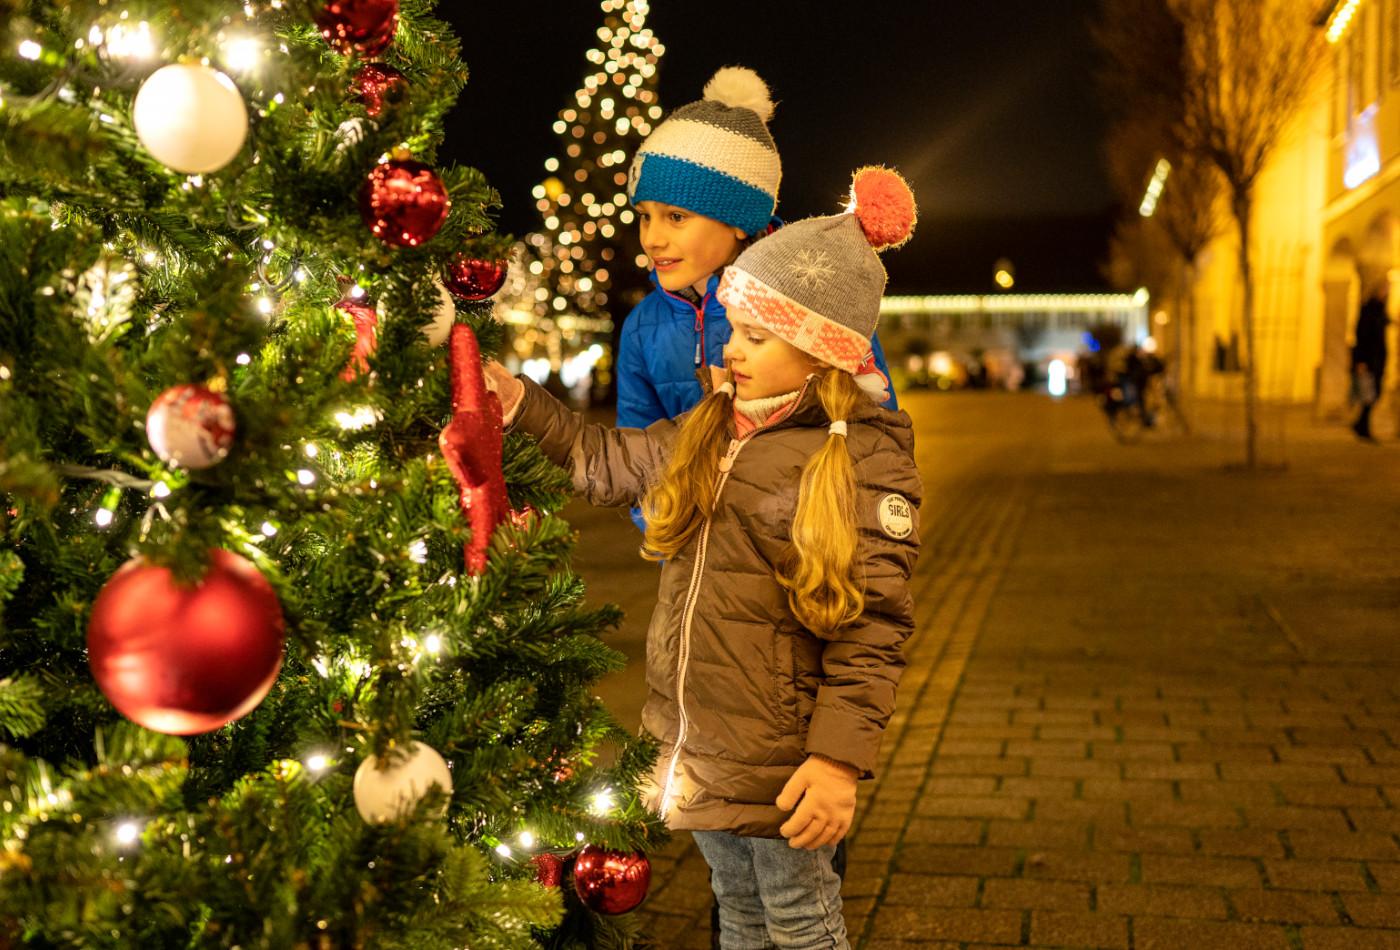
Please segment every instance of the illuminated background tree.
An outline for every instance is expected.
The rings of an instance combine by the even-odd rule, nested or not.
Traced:
[[[533,290],[535,300],[517,304],[537,317],[537,332],[556,334],[558,316],[580,317],[592,333],[609,334],[611,323],[620,321],[645,285],[635,227],[635,214],[627,205],[627,173],[635,150],[663,114],[656,93],[659,61],[666,49],[646,24],[648,0],[602,0],[603,23],[597,31],[598,43],[585,54],[591,68],[569,104],[559,112],[553,127],[561,141],[561,154],[544,162],[549,177],[532,192],[544,223],[541,231],[529,236],[523,263],[540,280]],[[589,337],[577,333],[578,344],[588,343]]]
[[[492,352],[504,335],[460,265],[500,260],[508,242],[491,231],[496,194],[472,168],[433,167],[444,115],[466,80],[456,41],[425,0],[187,0],[176,7],[157,0],[3,0],[0,22],[0,800],[0,943],[97,947],[500,947],[628,943],[626,921],[578,913],[567,862],[589,843],[572,866],[579,893],[602,912],[622,912],[645,891],[640,856],[659,831],[632,791],[652,751],[625,735],[593,696],[591,683],[622,660],[596,638],[618,615],[584,606],[582,583],[566,569],[572,532],[556,517],[568,481],[523,436],[500,440],[499,405],[481,389],[476,341]]]

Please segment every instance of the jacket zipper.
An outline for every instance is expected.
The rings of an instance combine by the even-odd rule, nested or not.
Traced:
[[[661,288],[665,294],[692,307],[695,311],[696,316],[694,330],[696,337],[696,343],[694,355],[694,365],[697,369],[702,366],[704,354],[704,311],[710,297],[710,292],[706,292],[698,306],[683,297]]]
[[[685,679],[688,668],[690,632],[706,555],[712,516],[707,516],[702,526],[691,580],[683,613],[682,636],[678,652],[677,701],[679,728],[662,793],[660,813],[663,821],[669,811],[675,774],[688,725],[684,701]],[[737,456],[746,442],[756,434],[757,430],[742,438],[731,439],[730,445],[720,463],[720,477],[715,489],[714,506],[718,505],[719,497]]]
[[[709,297],[708,291],[702,299],[700,304],[696,309],[695,331],[697,336],[694,363],[695,368],[699,369],[703,364],[705,331],[704,322],[704,309]]]
[[[675,774],[687,732],[688,722],[684,701],[685,680],[688,667],[691,626],[708,546],[708,538],[714,510],[718,507],[720,496],[738,455],[746,443],[766,428],[761,426],[742,438],[731,439],[729,447],[719,463],[720,476],[716,486],[711,514],[705,518],[697,548],[696,559],[683,613],[682,633],[677,662],[677,703],[679,727],[662,790],[660,817],[665,820],[670,807]],[[805,382],[796,401],[800,402],[810,381]]]

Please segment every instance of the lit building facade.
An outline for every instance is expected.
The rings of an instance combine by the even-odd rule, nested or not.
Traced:
[[[1321,234],[1323,261],[1318,392],[1319,410],[1336,417],[1345,413],[1349,386],[1349,355],[1357,312],[1363,299],[1378,285],[1400,281],[1400,0],[1337,0],[1325,4],[1319,19],[1327,33],[1329,52],[1324,225]],[[1387,398],[1395,406],[1395,323],[1391,323],[1391,362],[1386,383]],[[1393,316],[1400,307],[1400,293],[1391,292],[1390,309]]]

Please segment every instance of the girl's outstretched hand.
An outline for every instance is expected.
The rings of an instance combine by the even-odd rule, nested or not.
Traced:
[[[492,358],[486,361],[484,367],[485,388],[496,393],[501,403],[504,417],[509,421],[512,417],[523,395],[523,384],[517,379],[501,364]]]
[[[788,839],[791,847],[812,850],[840,841],[849,830],[853,820],[856,805],[857,769],[814,754],[808,757],[787,782],[776,801],[777,807],[786,811],[796,809],[790,818],[780,827],[780,833]]]

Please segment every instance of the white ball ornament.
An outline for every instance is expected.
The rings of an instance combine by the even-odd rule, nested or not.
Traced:
[[[158,161],[175,171],[187,174],[199,174],[217,171],[233,160],[242,148],[248,129],[248,117],[243,97],[228,76],[210,67],[196,64],[172,64],[160,68],[145,80],[136,97],[133,108],[133,123],[140,141]]]
[[[236,436],[236,421],[233,409],[224,395],[200,385],[184,384],[165,389],[150,405],[146,419],[146,433],[150,446],[163,461],[189,469],[203,469],[213,466],[228,456]]]
[[[406,755],[392,759],[388,767],[381,769],[380,757],[368,756],[358,768],[353,781],[353,793],[357,810],[367,823],[383,823],[392,821],[410,812],[434,785],[450,796],[452,789],[451,774],[446,762],[437,751],[422,743],[413,742]]]
[[[424,333],[432,346],[439,346],[444,344],[450,336],[451,330],[456,321],[456,307],[454,299],[445,286],[439,281],[434,282],[439,296],[438,305],[434,315],[433,322],[424,328]]]
[[[431,346],[441,346],[448,340],[452,327],[456,321],[456,305],[453,297],[440,280],[434,279],[434,284],[438,295],[438,299],[431,323],[425,325],[422,332]],[[395,320],[393,312],[385,307],[385,320]]]

